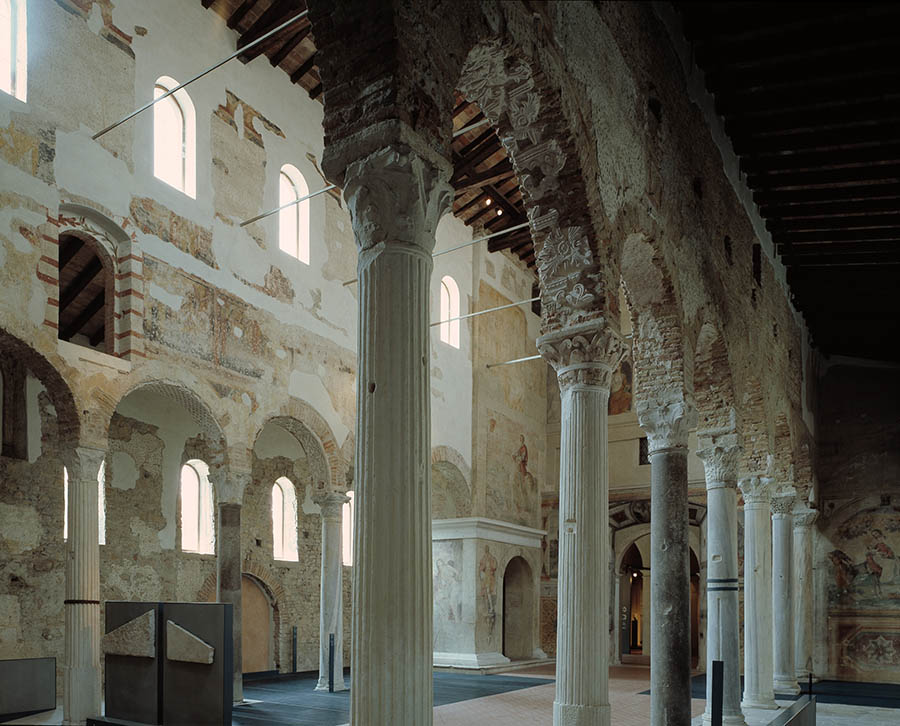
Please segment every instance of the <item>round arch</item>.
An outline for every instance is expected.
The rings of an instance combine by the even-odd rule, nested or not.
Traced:
[[[521,660],[533,657],[534,620],[535,607],[534,602],[535,594],[533,572],[527,560],[520,556],[513,556],[506,565],[503,577],[503,613],[502,636],[502,654],[511,660]]]

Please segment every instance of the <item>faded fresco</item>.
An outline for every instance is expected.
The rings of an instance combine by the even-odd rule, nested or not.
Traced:
[[[900,548],[900,507],[893,506],[887,501],[880,506],[861,511],[838,526],[829,541],[824,563],[828,613],[830,659],[836,669],[836,676],[858,680],[875,680],[885,682],[900,682]]]
[[[541,528],[547,533],[542,539],[542,561],[541,580],[555,580],[558,576],[559,540],[559,496],[554,493],[543,493],[541,507]]]
[[[434,612],[433,647],[435,651],[458,651],[459,639],[466,631],[463,622],[463,542],[459,540],[433,542],[433,566]]]
[[[529,444],[538,437],[527,437],[513,421],[494,410],[488,423],[487,468],[487,517],[531,527],[537,526],[538,512],[538,486],[533,471],[538,471],[537,461],[529,460]]]
[[[633,370],[631,360],[626,356],[612,376],[608,406],[608,415],[615,415],[629,412],[632,408],[633,390]]]
[[[493,637],[498,622],[498,581],[500,577],[498,570],[499,565],[497,559],[491,552],[490,546],[486,545],[483,553],[478,563],[478,610],[489,637]]]

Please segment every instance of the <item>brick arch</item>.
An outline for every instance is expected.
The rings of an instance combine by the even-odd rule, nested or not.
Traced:
[[[439,445],[432,448],[431,460],[433,464],[444,462],[451,464],[458,469],[465,481],[467,486],[471,491],[472,485],[471,470],[464,458],[455,448],[443,445]]]
[[[123,218],[117,222],[107,213],[86,204],[62,203],[60,207],[58,220],[59,236],[76,236],[97,249],[108,273],[108,294],[113,301],[107,312],[107,350],[117,356],[127,359],[144,356],[143,321],[144,311],[143,256],[137,237],[124,231],[129,220]]]
[[[693,348],[694,352],[693,365],[693,386],[694,398],[698,414],[698,435],[708,431],[716,433],[737,432],[738,426],[735,390],[728,352],[720,325],[710,316],[700,326]]]
[[[81,408],[61,371],[54,362],[38,352],[23,340],[5,329],[0,327],[0,358],[16,362],[22,365],[36,377],[44,386],[56,411],[58,436],[61,446],[71,449],[80,442],[82,418],[79,414]]]
[[[306,402],[291,396],[276,413],[267,417],[258,424],[252,439],[255,443],[266,424],[273,423],[278,425],[295,437],[307,453],[315,477],[314,486],[318,486],[321,481],[328,488],[345,489],[347,467],[341,456],[335,437],[329,425],[317,410]]]

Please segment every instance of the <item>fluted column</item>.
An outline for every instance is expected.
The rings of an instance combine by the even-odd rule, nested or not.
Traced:
[[[68,538],[66,544],[66,572],[64,610],[65,614],[64,677],[64,724],[84,724],[87,718],[100,715],[101,701],[100,662],[100,593],[98,487],[98,475],[106,453],[102,450],[78,446],[68,461]]]
[[[792,512],[796,499],[796,492],[793,487],[786,487],[772,495],[773,582],[772,595],[774,616],[773,641],[774,663],[774,688],[777,693],[794,694],[800,691],[796,680],[793,657],[793,625],[791,568],[792,552]]]
[[[723,724],[745,724],[740,707],[741,691],[737,543],[737,469],[741,451],[736,434],[724,434],[716,436],[696,454],[704,461],[707,495],[707,663],[707,700],[703,720],[704,725],[711,723],[712,685],[712,660],[723,660]]]
[[[330,635],[334,634],[334,691],[346,690],[343,672],[343,650],[342,519],[343,506],[350,500],[345,494],[338,492],[327,492],[314,497],[314,501],[320,506],[322,521],[322,544],[320,606],[320,653],[319,678],[315,690],[329,690],[329,657]]]
[[[610,709],[608,695],[609,640],[608,621],[609,573],[605,564],[608,560],[608,455],[607,405],[612,371],[621,359],[623,348],[620,337],[600,320],[563,329],[538,338],[538,348],[558,374],[561,396],[560,506],[556,687],[553,722],[555,726],[610,726]]]
[[[349,206],[358,249],[359,328],[358,339],[357,417],[355,523],[351,665],[351,723],[355,726],[428,726],[433,720],[432,665],[432,616],[429,296],[436,225],[450,203],[449,168],[437,167],[400,143],[350,164],[345,173],[344,196]]]
[[[243,701],[242,684],[242,580],[241,527],[242,497],[250,478],[250,474],[218,469],[209,471],[216,487],[217,501],[217,535],[216,539],[217,591],[217,603],[231,603],[233,618],[232,628],[233,644],[233,701],[237,703]]]
[[[638,416],[640,424],[648,436],[648,447],[651,466],[651,609],[650,634],[651,698],[650,723],[654,726],[689,726],[691,719],[690,659],[691,655],[689,515],[688,508],[687,448],[689,431],[696,425],[696,416],[689,404],[681,401],[657,405],[650,402],[638,404]]]
[[[769,517],[770,507],[770,487],[773,480],[765,477],[751,476],[739,481],[744,503],[744,687],[742,707],[773,709],[777,708],[774,697],[773,684],[773,670],[772,631],[773,626],[771,561],[772,551]]]
[[[818,516],[818,512],[805,506],[793,509],[793,550],[794,596],[793,600],[795,637],[794,642],[794,663],[796,679],[802,683],[806,682],[812,670],[813,636],[813,582],[812,527]]]

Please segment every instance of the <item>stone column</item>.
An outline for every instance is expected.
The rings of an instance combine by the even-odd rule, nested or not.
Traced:
[[[217,535],[216,539],[217,567],[217,603],[231,603],[233,610],[233,701],[237,703],[243,701],[242,684],[242,609],[241,505],[243,493],[250,478],[250,474],[211,469],[210,474],[216,485],[217,503]]]
[[[320,602],[320,652],[319,679],[315,690],[329,690],[329,649],[330,635],[334,634],[334,691],[346,690],[343,672],[343,596],[342,573],[343,568],[342,547],[342,507],[350,500],[345,494],[338,492],[324,492],[313,497],[314,501],[320,506],[322,521],[322,548]]]
[[[813,646],[813,555],[812,550],[813,544],[812,527],[818,516],[818,511],[802,506],[793,510],[793,551],[794,595],[793,599],[795,632],[794,645],[795,678],[801,683],[806,683],[812,670]]]
[[[560,502],[556,695],[553,710],[554,726],[610,726],[610,709],[608,695],[608,568],[608,447],[607,408],[612,371],[621,359],[623,348],[620,337],[601,320],[585,323],[545,335],[538,339],[539,350],[557,372],[561,394]]]
[[[99,556],[98,475],[106,453],[102,450],[78,446],[68,461],[68,521],[69,533],[66,545],[65,593],[64,608],[65,615],[64,674],[64,724],[84,724],[87,718],[100,716],[101,701],[100,650],[100,577]]]
[[[707,493],[707,663],[707,703],[703,718],[703,724],[711,724],[712,660],[723,660],[723,724],[745,724],[740,707],[741,692],[737,544],[737,473],[740,451],[736,434],[722,434],[714,437],[705,448],[698,450],[697,454],[704,462]]]
[[[773,642],[774,660],[774,688],[777,693],[788,694],[800,693],[794,672],[793,649],[793,626],[791,566],[792,552],[792,512],[796,499],[796,492],[793,487],[785,487],[772,496],[773,577],[772,596],[774,616]]]
[[[651,697],[650,722],[653,726],[664,726],[668,724],[689,724],[691,720],[690,660],[691,656],[690,558],[687,461],[688,432],[696,425],[696,416],[692,408],[683,401],[660,406],[640,405],[638,411],[639,422],[648,436],[648,447],[651,466],[651,603],[650,640],[652,644],[650,693]]]
[[[645,562],[645,566],[642,570],[642,589],[641,594],[642,616],[640,632],[641,638],[641,655],[650,658],[652,651],[652,574],[649,566]]]
[[[359,253],[358,272],[359,307],[355,521],[351,663],[351,722],[356,726],[412,725],[427,726],[433,721],[432,663],[433,658],[431,496],[429,296],[436,225],[450,203],[449,168],[436,166],[403,144],[381,149],[347,166],[343,194],[350,210]]]
[[[769,517],[770,507],[770,487],[773,480],[765,477],[754,476],[741,479],[740,485],[744,501],[744,689],[742,707],[747,708],[776,709],[773,687],[773,656],[771,635],[773,626],[771,561],[772,553]]]

